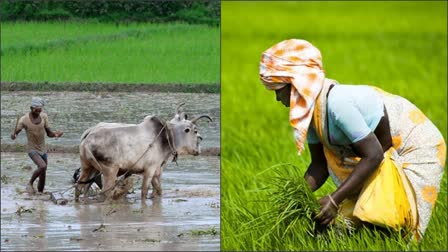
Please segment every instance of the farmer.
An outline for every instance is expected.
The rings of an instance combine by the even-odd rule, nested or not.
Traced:
[[[350,200],[356,201],[365,183],[382,163],[386,152],[391,153],[391,158],[404,173],[402,183],[408,183],[411,193],[407,193],[409,208],[414,207],[416,214],[411,226],[415,239],[420,239],[426,230],[440,187],[446,155],[446,146],[442,135],[430,120],[414,105],[404,98],[387,93],[376,87],[363,85],[340,85],[336,81],[325,78],[320,51],[305,40],[291,39],[280,42],[263,52],[260,64],[260,79],[268,90],[275,90],[277,101],[290,108],[289,121],[294,130],[295,143],[300,155],[304,148],[304,144],[307,140],[312,160],[304,176],[313,191],[321,187],[330,175],[337,186],[336,191],[318,200],[322,208],[316,218],[323,225],[329,225],[341,210],[343,203]],[[390,188],[384,188],[384,194],[391,193]]]
[[[48,159],[47,151],[45,141],[45,134],[49,137],[53,137],[60,138],[64,133],[60,131],[53,132],[50,128],[47,114],[42,111],[44,104],[44,100],[38,97],[33,97],[31,103],[31,111],[27,113],[18,120],[16,127],[11,135],[11,139],[15,140],[17,135],[22,129],[26,129],[27,139],[27,151],[29,156],[37,166],[37,170],[34,171],[30,180],[27,186],[27,192],[31,194],[35,193],[35,190],[33,186],[34,181],[39,177],[38,186],[37,185],[38,192],[42,193],[44,189]]]

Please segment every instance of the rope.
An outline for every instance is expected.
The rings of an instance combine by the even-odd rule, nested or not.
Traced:
[[[122,180],[124,180],[126,174],[140,161],[153,145],[163,131],[163,129],[167,128],[168,132],[169,130],[171,135],[171,131],[167,126],[168,122],[167,124],[166,122],[152,142],[150,143],[145,151],[140,157],[122,176],[122,178],[121,178],[115,182],[115,183],[112,187],[100,192],[101,193],[98,194],[103,195],[107,192],[114,189]],[[167,134],[166,132],[166,134],[171,153],[174,157],[173,158],[173,162],[176,162],[177,165],[177,152],[173,148],[170,142],[170,139]]]
[[[171,135],[171,140],[172,138],[174,141],[174,136],[172,135],[172,131],[168,129],[165,133],[166,133],[166,135],[170,149],[171,149],[173,157],[172,162],[175,162],[176,164],[176,166],[178,166],[177,159],[178,155],[176,149],[175,151],[175,147],[173,147],[174,146],[174,142],[173,141],[173,145],[172,147],[170,142],[170,138]],[[168,132],[169,130],[170,137],[169,135],[168,137]]]
[[[159,132],[152,142],[151,142],[143,153],[137,161],[133,163],[133,165],[121,176],[125,177],[126,174],[140,161],[153,145],[160,135],[166,127],[170,134],[171,135],[173,140],[174,138],[171,131],[167,125],[169,123],[165,123],[164,125]],[[98,174],[92,178],[86,181],[78,181],[73,185],[61,192],[56,191],[54,192],[49,192],[52,193],[58,193],[62,195],[69,190],[73,188],[78,184],[87,184],[93,182],[95,178],[103,174],[100,173]],[[177,164],[177,157],[178,155],[173,146],[174,146],[174,141],[172,146],[170,142],[170,137],[168,136],[168,132],[166,132],[166,135],[173,159],[172,162],[176,162],[176,166]],[[98,194],[101,195],[115,188],[117,184],[121,182],[122,178],[120,178],[120,179],[116,181],[114,185],[110,188],[103,191]],[[92,195],[95,196],[97,195]]]

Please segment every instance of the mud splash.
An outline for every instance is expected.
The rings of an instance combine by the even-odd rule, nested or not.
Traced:
[[[2,176],[1,199],[1,248],[7,250],[154,250],[219,250],[220,246],[219,232],[220,228],[219,171],[219,157],[180,157],[177,166],[172,162],[167,166],[162,176],[163,196],[157,200],[140,200],[141,176],[133,175],[135,182],[134,188],[122,201],[106,202],[74,203],[73,198],[73,190],[69,190],[62,196],[67,199],[66,205],[58,205],[51,202],[49,193],[30,196],[25,192],[25,185],[30,176],[34,166],[25,153],[1,153],[1,172]],[[79,156],[75,154],[50,154],[47,175],[46,192],[62,192],[71,186],[71,177],[74,171],[79,165]]]

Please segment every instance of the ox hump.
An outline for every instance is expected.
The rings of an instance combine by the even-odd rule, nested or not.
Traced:
[[[151,127],[156,130],[158,129],[160,130],[163,126],[164,125],[161,119],[160,120],[157,116],[149,115],[144,118],[143,124],[148,127],[148,126]]]

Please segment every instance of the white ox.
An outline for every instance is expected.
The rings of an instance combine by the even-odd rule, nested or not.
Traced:
[[[174,159],[179,155],[199,155],[200,151],[199,145],[202,138],[197,130],[196,121],[203,117],[213,121],[208,115],[202,115],[188,121],[186,114],[178,110],[182,104],[176,108],[176,113],[173,119],[168,122],[164,122],[154,116],[148,116],[139,124],[109,123],[100,123],[86,130],[81,137],[80,152],[81,170],[75,193],[75,200],[79,200],[80,194],[87,192],[90,183],[85,181],[90,181],[99,174],[103,174],[103,184],[102,191],[106,197],[110,196],[118,176],[125,174],[125,177],[135,174],[143,174],[143,181],[141,193],[142,201],[146,200],[150,181],[153,187],[151,198],[160,196],[162,191],[160,178],[164,166],[171,155]]]

